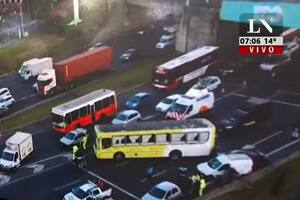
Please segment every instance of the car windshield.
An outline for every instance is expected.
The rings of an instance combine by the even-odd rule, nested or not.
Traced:
[[[183,105],[181,104],[175,103],[170,110],[170,112],[174,112],[180,114],[185,114],[188,107],[187,105]]]
[[[79,199],[84,199],[88,197],[88,194],[79,188],[76,188],[72,190],[72,193]]]
[[[3,151],[1,155],[1,158],[8,161],[13,161],[13,159],[14,155],[10,153]]]
[[[159,199],[163,199],[164,195],[165,195],[165,191],[157,187],[153,187],[155,188],[152,188],[149,192],[150,195]]]
[[[121,113],[117,115],[116,119],[120,120],[121,121],[126,121],[127,119],[127,115],[123,114],[125,113]]]
[[[37,81],[38,86],[41,87],[49,85],[52,81],[52,79],[48,79],[50,80],[41,81]]]
[[[68,133],[65,137],[70,140],[73,140],[76,135],[72,132],[71,132],[69,133]]]
[[[164,43],[168,42],[168,39],[161,37],[160,39],[160,43]]]
[[[170,105],[168,104],[172,104],[173,100],[169,98],[165,98],[162,102],[162,103]]]
[[[212,159],[211,160],[207,162],[208,166],[212,168],[212,169],[216,169],[222,165],[222,163],[216,158]]]
[[[124,54],[131,54],[135,51],[133,49],[129,49],[125,51]]]
[[[0,103],[4,103],[5,102],[4,98],[0,98]]]

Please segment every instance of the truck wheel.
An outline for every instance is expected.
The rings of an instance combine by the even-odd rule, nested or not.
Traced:
[[[169,155],[170,159],[173,160],[177,160],[181,158],[182,157],[182,153],[180,152],[181,151],[176,150],[172,151]]]
[[[125,159],[125,157],[124,153],[120,152],[116,152],[118,153],[115,153],[113,158],[115,159],[113,160],[120,161],[121,161]]]

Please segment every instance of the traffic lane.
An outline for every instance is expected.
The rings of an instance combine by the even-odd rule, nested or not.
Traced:
[[[48,200],[57,199],[62,199],[64,195],[72,190],[72,188],[79,186],[89,180],[96,182],[99,180],[69,162],[63,162],[53,167],[43,171],[41,173],[37,173],[27,177],[22,180],[9,184],[0,188],[1,197],[8,199],[23,199],[25,195],[27,199],[37,200],[42,199],[50,199]],[[113,191],[113,199],[130,199],[127,195],[122,193],[114,188]]]
[[[124,161],[120,162],[115,161],[111,160],[97,160],[93,154],[88,159],[87,165],[87,169],[111,181],[111,182],[115,182],[121,187],[139,197],[140,197],[156,184],[163,181],[167,180],[171,180],[175,182],[177,181],[169,178],[177,177],[178,173],[178,168],[183,165],[189,169],[189,173],[194,173],[196,164],[203,162],[209,158],[185,158],[177,161],[173,161],[167,158],[147,159],[128,159]],[[149,180],[147,177],[146,170],[150,166],[154,166],[154,173],[153,178]]]
[[[12,72],[7,75],[0,78],[0,87],[7,87],[16,100],[17,101],[23,98],[23,97],[27,97],[35,93],[34,92],[31,88],[32,88],[33,81],[30,80],[26,81],[19,77],[18,73],[16,72]]]

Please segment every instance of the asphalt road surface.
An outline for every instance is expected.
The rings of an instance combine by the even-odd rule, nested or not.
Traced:
[[[52,131],[50,118],[27,127],[23,130],[34,134],[34,151],[32,157],[25,162],[23,166],[13,173],[7,174],[3,172],[0,176],[0,193],[3,197],[11,199],[21,199],[26,195],[27,199],[62,199],[64,194],[68,192],[73,188],[88,180],[97,181],[100,177],[113,186],[113,198],[123,200],[138,199],[153,186],[159,182],[167,180],[177,183],[179,165],[188,167],[190,173],[195,173],[197,163],[205,161],[210,157],[200,158],[185,158],[178,161],[171,161],[167,159],[145,159],[127,160],[120,162],[96,160],[91,147],[86,168],[76,168],[68,159],[70,154],[59,149],[58,141],[61,136]],[[234,133],[218,133],[218,144],[220,152],[236,149],[248,144],[254,145],[274,162],[283,158],[300,149],[300,140],[291,139],[292,124],[299,118],[300,108],[300,79],[293,79],[287,74],[299,74],[300,69],[295,66],[289,66],[289,73],[280,74],[275,80],[270,78],[268,74],[262,73],[248,67],[242,74],[230,75],[222,77],[222,86],[215,92],[216,100],[212,113],[202,116],[209,119],[213,122],[229,114],[247,97],[258,97],[273,100],[273,114],[271,122],[265,125],[241,129]],[[148,91],[151,95],[151,104],[141,111],[143,120],[162,120],[161,116],[154,111],[154,107],[159,101],[171,93],[155,91],[151,86],[146,86],[135,91],[129,92],[118,97],[121,111],[125,101],[137,91]],[[154,166],[155,174],[152,180],[146,179],[146,167],[150,164]],[[173,93],[184,93],[191,85],[179,89]],[[2,148],[6,137],[1,139]],[[208,187],[208,191],[214,188]],[[255,73],[250,73],[252,69]]]

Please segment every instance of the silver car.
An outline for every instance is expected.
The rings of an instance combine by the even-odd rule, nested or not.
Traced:
[[[68,133],[60,139],[60,144],[65,147],[72,147],[74,145],[79,144],[84,136],[87,136],[87,130],[83,128],[78,128]]]
[[[173,183],[166,181],[160,183],[155,186],[147,193],[140,199],[143,200],[181,200],[183,199],[183,195],[181,190],[178,186]]]

